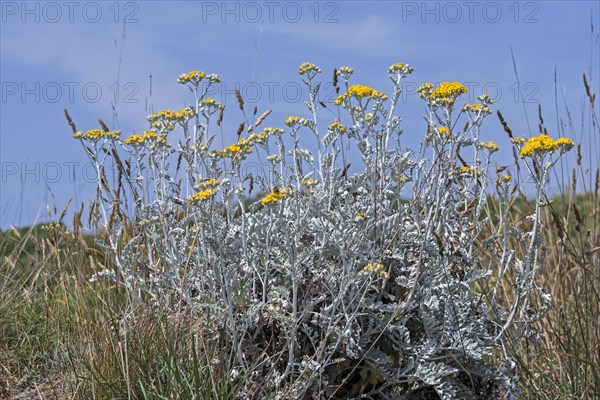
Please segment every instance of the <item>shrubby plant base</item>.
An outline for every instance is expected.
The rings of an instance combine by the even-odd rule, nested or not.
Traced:
[[[185,309],[201,317],[211,331],[232,348],[230,382],[240,382],[239,398],[309,399],[516,398],[519,392],[519,371],[514,361],[515,351],[524,340],[535,340],[539,333],[532,327],[550,305],[549,297],[534,278],[543,260],[540,250],[541,209],[544,204],[544,190],[553,164],[575,144],[568,138],[553,139],[545,132],[528,139],[511,135],[516,156],[514,167],[497,169],[493,160],[500,147],[480,133],[483,123],[492,112],[492,100],[484,94],[476,104],[460,104],[467,87],[458,82],[423,83],[418,91],[426,111],[422,146],[416,151],[403,149],[401,117],[396,115],[402,80],[415,71],[409,64],[397,63],[387,69],[391,87],[387,92],[351,82],[355,69],[345,66],[335,69],[332,81],[340,96],[329,106],[318,102],[320,67],[304,62],[297,71],[310,92],[304,109],[284,120],[280,127],[262,127],[270,112],[240,126],[238,141],[222,149],[215,146],[213,131],[221,126],[226,107],[205,95],[212,84],[220,82],[219,75],[195,71],[180,75],[176,81],[193,93],[194,102],[180,111],[164,110],[149,116],[145,132],[121,139],[121,132],[106,128],[78,132],[69,116],[73,132],[96,167],[99,184],[90,215],[107,238],[100,244],[115,266],[96,273],[91,279],[110,279],[126,288],[140,307],[151,309],[166,305],[173,310]],[[527,230],[513,225],[508,219],[508,205],[517,189],[511,171],[531,176],[537,202]],[[486,203],[490,194],[498,198],[497,231],[485,230]],[[242,175],[243,165],[252,156],[270,161],[263,176]],[[109,188],[104,171],[108,158],[116,160],[120,173],[117,187]],[[363,164],[358,173],[348,175],[348,159],[352,155]],[[510,296],[500,290],[508,275],[516,278]],[[532,308],[530,296],[541,297],[542,307]],[[238,107],[244,111],[244,101],[238,92]],[[134,209],[124,209],[129,198]]]

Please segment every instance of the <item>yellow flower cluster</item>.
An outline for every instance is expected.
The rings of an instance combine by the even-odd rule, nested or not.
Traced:
[[[359,271],[357,275],[360,276],[367,276],[373,273],[379,275],[384,278],[389,279],[390,275],[387,271],[384,271],[384,267],[381,263],[373,262],[375,263],[370,263],[366,265],[363,269]]]
[[[346,66],[341,66],[343,67],[338,68],[336,73],[337,73],[338,76],[341,76],[345,78],[349,78],[354,72],[354,69],[350,67]]]
[[[208,189],[203,190],[196,193],[191,196],[190,197],[188,201],[191,204],[198,203],[202,201],[205,201],[213,197],[216,193],[216,189],[212,188],[208,188]]]
[[[109,131],[105,131],[101,129],[94,129],[92,130],[88,130],[85,134],[81,131],[78,131],[73,134],[73,137],[77,139],[84,139],[90,141],[96,141],[100,139],[118,140],[120,138],[121,130]]]
[[[310,192],[314,191],[314,187],[319,184],[319,180],[318,179],[314,179],[308,178],[303,180],[302,184],[308,188]]]
[[[303,118],[296,116],[289,116],[289,117],[285,119],[284,123],[289,127],[292,127],[298,124],[305,126],[309,123],[308,122],[305,118]]]
[[[163,121],[156,121],[152,123],[152,128],[153,128],[161,132],[166,133],[173,131],[175,128],[175,123]]]
[[[449,137],[450,135],[450,130],[446,127],[440,127],[437,129],[437,133],[441,136]]]
[[[162,110],[155,113],[151,115],[147,116],[147,120],[153,124],[153,126],[155,122],[160,122],[168,124],[171,124],[175,122],[185,122],[191,118],[196,114],[194,109],[191,107],[187,107],[183,109],[178,111],[170,110]]]
[[[269,134],[265,128],[265,131],[258,134],[254,133],[247,138],[242,138],[236,143],[230,145],[226,147],[223,151],[215,150],[211,152],[211,155],[221,157],[234,158],[239,155],[243,159],[247,154],[251,154],[253,151],[252,147],[256,144],[261,144],[265,142],[268,138]]]
[[[318,179],[314,179],[308,178],[303,180],[303,185],[309,186],[313,186],[319,183],[319,181]]]
[[[558,147],[557,143],[549,136],[545,134],[540,134],[539,136],[533,137],[527,140],[527,141],[521,150],[520,153],[521,158],[537,156],[545,154],[547,152],[551,152],[555,151]]]
[[[264,131],[260,133],[254,133],[248,136],[248,138],[241,138],[238,142],[239,145],[253,146],[256,144],[263,144],[267,140],[269,136],[267,132]]]
[[[224,105],[221,103],[212,98],[209,97],[204,99],[199,104],[203,107],[214,107],[215,109],[219,109],[219,110],[224,108]]]
[[[282,160],[281,156],[277,155],[269,155],[267,158],[267,160],[274,163],[278,163],[282,161]]]
[[[564,149],[564,151],[569,151],[575,144],[571,139],[562,137],[560,138],[559,138],[555,141],[558,147],[562,149]]]
[[[436,88],[432,91],[429,96],[429,100],[435,105],[449,106],[453,105],[455,101],[459,96],[468,92],[466,87],[462,84],[454,81],[455,82],[443,82]]]
[[[512,176],[508,174],[504,174],[496,180],[496,184],[506,186],[511,182],[512,178]]]
[[[465,104],[462,109],[463,112],[468,112],[470,111],[476,114],[482,114],[487,115],[491,113],[491,111],[489,107],[485,105],[476,103],[477,104]]]
[[[178,76],[177,82],[183,84],[191,83],[196,86],[204,79],[206,75],[204,72],[200,71],[190,71],[192,72],[182,74]]]
[[[366,215],[363,213],[357,213],[354,218],[353,221],[355,223],[361,222],[362,221],[366,219]]]
[[[486,141],[488,142],[484,142],[480,143],[480,147],[488,149],[492,153],[499,150],[499,146],[493,141]]]
[[[197,187],[199,191],[191,196],[189,199],[190,204],[196,203],[207,200],[211,198],[215,195],[217,191],[216,187],[219,186],[220,182],[214,178],[210,178],[203,181],[199,183]]]
[[[300,65],[298,69],[298,73],[301,75],[308,74],[311,72],[319,73],[321,72],[321,68],[309,62],[305,62]]]
[[[239,142],[230,145],[226,147],[223,151],[223,155],[221,156],[232,158],[236,157],[236,156],[241,154],[243,158],[246,154],[251,154],[253,151],[252,147],[248,145],[240,144],[239,143]]]
[[[167,146],[169,145],[164,135],[157,133],[153,131],[146,130],[143,134],[134,134],[128,137],[125,141],[125,145],[138,146],[142,146],[147,143],[151,144],[153,146]]]
[[[400,73],[403,75],[407,75],[413,72],[415,70],[414,69],[410,64],[396,63],[388,67],[388,72],[389,74]]]
[[[217,187],[220,183],[219,181],[213,178],[210,178],[200,182],[198,185],[201,188],[205,188],[203,189],[209,188],[213,188]]]
[[[266,127],[263,131],[267,136],[276,135],[274,136],[279,136],[283,134],[284,133],[283,129],[279,128],[270,127]]]
[[[276,203],[281,199],[287,197],[291,190],[287,188],[283,188],[281,189],[275,188],[272,192],[268,194],[261,199],[261,203],[264,205],[275,203]]]
[[[514,137],[512,140],[513,143],[517,145],[521,145],[525,143],[525,139],[522,137]]]
[[[342,134],[346,132],[346,128],[336,119],[333,123],[328,126],[328,130],[332,132],[336,132],[336,131]]]
[[[478,167],[474,167],[464,166],[460,168],[460,173],[465,174],[473,175],[476,176],[480,176],[481,174],[481,172],[479,168]]]
[[[344,94],[338,97],[334,102],[335,105],[340,105],[349,98],[352,97],[359,99],[365,98],[386,100],[387,96],[382,92],[374,89],[368,86],[359,84],[350,86]]]
[[[429,82],[425,82],[416,90],[419,94],[421,99],[428,100],[430,99],[431,94],[433,91],[434,86],[433,84]]]

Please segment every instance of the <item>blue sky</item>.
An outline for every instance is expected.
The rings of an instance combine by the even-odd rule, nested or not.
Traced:
[[[330,82],[332,68],[347,65],[356,68],[355,81],[389,92],[391,84],[387,77],[386,66],[398,61],[412,64],[415,70],[406,83],[407,93],[398,108],[405,128],[403,146],[414,147],[423,139],[423,105],[413,91],[422,82],[456,80],[467,84],[473,97],[488,91],[517,135],[537,134],[537,106],[541,104],[550,134],[557,137],[554,73],[556,69],[561,115],[566,100],[572,112],[574,131],[565,135],[588,144],[585,149],[595,154],[598,142],[580,131],[583,96],[582,73],[592,71],[592,85],[598,93],[600,59],[598,55],[599,3],[595,1],[323,1],[293,2],[153,1],[39,2],[2,1],[0,32],[0,80],[2,85],[0,108],[0,228],[26,225],[44,218],[46,204],[62,207],[72,195],[77,205],[91,197],[95,186],[84,152],[72,136],[62,110],[67,108],[81,131],[98,127],[98,116],[127,135],[146,128],[145,116],[152,110],[184,107],[191,99],[189,91],[175,82],[180,73],[198,69],[219,74],[224,82],[212,96],[228,105],[225,122],[226,142],[233,139],[242,117],[235,103],[234,88],[238,86],[249,104],[258,106],[259,114],[267,108],[274,109],[264,125],[282,126],[285,116],[308,114],[296,90],[303,87],[295,70],[306,60],[323,67],[322,82]],[[485,124],[484,139],[497,141],[501,148],[499,161],[509,163],[508,141],[494,115]],[[515,77],[510,46],[517,62],[520,85]],[[323,100],[330,103],[332,90],[325,86]],[[116,105],[117,119],[113,119],[112,101]],[[324,112],[321,118],[328,123],[331,116]],[[550,190],[556,190],[556,182],[551,182]]]

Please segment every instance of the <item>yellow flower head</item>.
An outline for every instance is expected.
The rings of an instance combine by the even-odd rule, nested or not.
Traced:
[[[439,127],[437,130],[438,134],[441,136],[449,137],[450,135],[450,130],[446,127]]]
[[[499,150],[499,146],[493,141],[487,141],[489,142],[484,142],[480,143],[480,146],[487,149],[492,153]]]
[[[396,63],[388,67],[388,73],[390,74],[394,74],[399,73],[402,75],[406,75],[411,74],[414,70],[414,69],[410,64]]]
[[[160,146],[168,147],[169,145],[164,135],[157,133],[153,131],[146,130],[143,134],[134,134],[130,136],[125,140],[125,144],[135,147],[138,146],[142,146],[146,144],[150,144],[152,148]]]
[[[433,84],[429,82],[425,82],[416,90],[419,94],[421,99],[429,100],[430,97],[433,90],[434,85]]]
[[[270,127],[266,127],[261,134],[263,133],[267,136],[269,136],[274,135],[278,137],[282,135],[284,132],[284,130],[280,128]]]
[[[207,108],[212,111],[216,110],[220,110],[224,108],[224,105],[221,103],[212,98],[209,97],[204,99],[200,102],[200,106],[204,108]]]
[[[183,124],[196,115],[195,110],[191,107],[187,107],[183,109],[178,111],[170,110],[162,110],[155,113],[151,115],[147,116],[147,120],[155,127],[159,129],[168,131],[173,130],[174,126],[172,125],[177,122]]]
[[[287,197],[290,191],[290,189],[286,188],[279,189],[275,188],[272,192],[268,194],[261,199],[261,204],[266,205],[276,203],[281,199]]]
[[[475,114],[482,115],[486,115],[491,114],[491,111],[489,107],[485,105],[476,103],[477,104],[465,104],[462,109],[463,112],[472,112]]]
[[[242,151],[242,147],[236,143],[235,143],[226,147],[224,150],[227,153],[231,153],[236,154]]]
[[[157,121],[152,123],[152,127],[157,130],[163,133],[167,133],[173,131],[175,128],[175,124],[170,122]]]
[[[314,179],[308,178],[302,181],[302,185],[311,192],[313,192],[315,189],[315,185],[316,187],[319,183],[319,181],[318,179]]]
[[[512,179],[512,176],[508,174],[504,174],[496,179],[496,184],[504,187],[507,188]]]
[[[443,82],[429,94],[429,99],[433,104],[437,105],[448,106],[453,105],[455,101],[459,96],[468,92],[467,88],[463,84],[453,81],[455,82]]]
[[[209,188],[196,193],[191,196],[188,201],[191,204],[199,203],[200,202],[205,201],[213,197],[216,193],[216,189],[210,188]]]
[[[178,83],[185,84],[190,83],[195,86],[198,86],[201,81],[203,80],[206,75],[204,72],[200,71],[191,71],[191,72],[179,75],[180,76],[176,79]]]
[[[289,116],[289,117],[285,119],[284,123],[289,127],[293,127],[297,124],[305,125],[302,123],[304,119],[300,117],[296,116]]]
[[[168,146],[168,143],[164,135],[157,133],[156,132],[147,130],[144,133],[145,140],[149,142],[154,145]]]
[[[180,110],[176,113],[176,118],[177,118],[179,122],[184,122],[190,119],[196,115],[196,113],[195,109],[190,106]]]
[[[556,140],[556,143],[559,148],[564,151],[568,151],[572,148],[573,148],[575,144],[571,139],[562,137]]]
[[[109,131],[105,131],[101,129],[92,129],[94,130],[89,130],[85,133],[78,131],[74,133],[73,137],[77,139],[84,139],[93,142],[95,142],[101,139],[116,140],[120,139],[121,130]]]
[[[308,179],[304,179],[302,183],[307,186],[314,186],[318,184],[320,180],[316,179],[306,178]]]
[[[476,167],[462,166],[459,171],[462,174],[477,176],[480,176],[481,174],[480,168]]]
[[[256,144],[262,144],[266,142],[268,138],[269,135],[265,132],[261,132],[260,134],[254,133],[253,133],[246,138],[241,138],[237,143],[238,146],[243,147],[250,148]],[[251,148],[249,152],[250,154],[251,152]]]
[[[207,154],[209,157],[216,158],[221,158],[226,157],[225,153],[222,151],[216,150],[214,150]]]
[[[341,76],[347,79],[348,78],[354,73],[354,69],[350,67],[346,66],[343,66],[338,69],[337,70],[336,74],[339,76]]]
[[[309,62],[305,62],[300,65],[298,69],[298,73],[301,75],[307,74],[307,75],[314,71],[315,74],[321,72],[321,68]]]
[[[341,134],[345,133],[346,132],[346,128],[336,119],[333,123],[328,126],[328,131],[333,132],[338,132]]]
[[[220,185],[220,182],[217,180],[213,178],[209,178],[200,182],[198,185],[199,187],[204,189],[209,188],[214,188]]]
[[[142,145],[144,141],[143,136],[143,135],[138,134],[134,134],[126,138],[124,143],[127,145],[135,146]]]
[[[359,276],[368,276],[372,274],[378,275],[385,278],[389,278],[390,276],[388,272],[384,270],[384,266],[381,263],[375,262],[367,264],[362,270],[361,269],[358,273]]]
[[[365,220],[366,219],[366,215],[363,213],[357,213],[354,218],[353,221],[354,223],[358,223]]]
[[[363,98],[382,100],[386,100],[387,96],[382,92],[374,89],[368,86],[359,84],[350,86],[345,93],[337,98],[334,102],[335,105],[339,105],[349,98],[353,97],[359,100]]]
[[[540,134],[539,136],[533,137],[527,140],[520,153],[521,158],[541,156],[549,152],[554,152],[558,147],[557,143],[549,136],[545,134]]]
[[[230,145],[225,148],[222,152],[218,151],[213,151],[213,154],[216,156],[232,158],[233,159],[239,156],[240,159],[244,159],[247,154],[253,153],[252,145],[256,143],[249,138],[242,138],[236,143]]]
[[[160,120],[176,120],[177,118],[177,112],[173,110],[163,110],[159,111],[154,113],[154,114],[147,116],[147,120],[151,122],[157,121]]]
[[[373,89],[365,85],[353,85],[348,88],[347,94],[352,97],[359,98],[367,97],[372,98],[387,98],[384,93]]]

